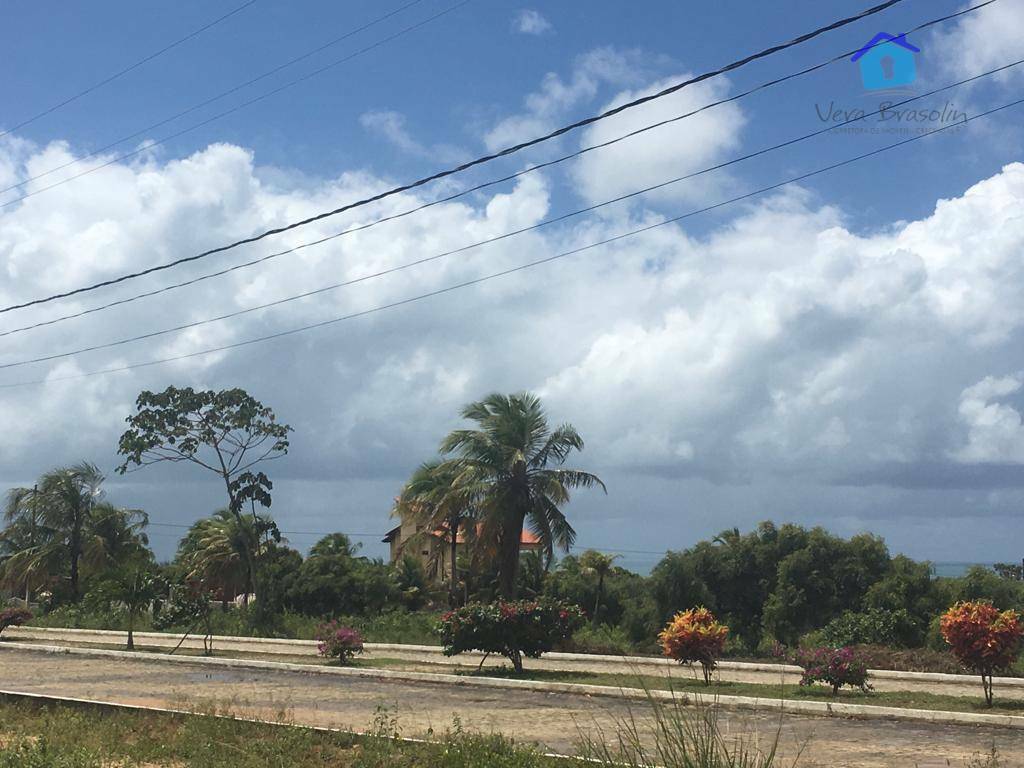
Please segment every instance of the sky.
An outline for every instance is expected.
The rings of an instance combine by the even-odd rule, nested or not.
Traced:
[[[1020,105],[982,116],[1020,98],[1024,63],[932,96],[925,93],[1024,59],[1024,0],[1005,0],[910,35],[913,82],[873,92],[847,54],[831,65],[539,171],[216,278],[29,331],[20,329],[178,283],[388,217],[746,91],[858,49],[880,32],[895,35],[968,6],[957,2],[906,0],[875,16],[495,162],[273,237],[133,281],[0,316],[0,489],[27,484],[50,468],[89,459],[106,472],[109,500],[148,511],[155,552],[170,558],[186,525],[224,505],[223,490],[197,467],[161,466],[118,477],[117,441],[140,390],[244,387],[294,428],[291,451],[266,468],[274,482],[273,513],[291,544],[304,550],[330,530],[350,533],[371,556],[382,556],[391,505],[404,480],[460,421],[461,406],[492,392],[536,391],[554,423],[572,422],[587,444],[571,463],[600,474],[609,490],[578,493],[567,509],[582,546],[621,552],[623,566],[639,568],[728,528],[750,529],[763,520],[824,526],[837,534],[878,533],[894,551],[939,562],[1017,560],[1024,527],[1024,166]],[[0,30],[7,74],[0,83],[0,304],[5,307],[190,255],[355,201],[604,111],[864,9],[869,3],[710,3],[520,3],[501,0],[272,3],[266,0],[10,6]],[[357,283],[233,318],[35,364],[24,362],[189,324],[355,279]],[[114,373],[81,375],[223,346],[396,303],[400,305],[276,340]],[[680,220],[491,280],[410,302],[405,301],[682,216]],[[918,101],[741,162],[728,162],[917,95]],[[227,14],[227,18],[65,105],[48,110]],[[941,132],[810,177],[805,175],[941,128]],[[614,203],[600,204],[723,163],[729,166]],[[481,246],[458,250],[595,205],[594,210]],[[378,277],[367,276],[451,251],[457,252]]]

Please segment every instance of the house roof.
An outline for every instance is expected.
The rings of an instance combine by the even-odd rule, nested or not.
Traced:
[[[857,62],[872,49],[884,43],[893,43],[907,50],[918,54],[921,50],[907,41],[905,33],[895,36],[882,32],[880,32],[870,41],[854,54],[850,61]]]

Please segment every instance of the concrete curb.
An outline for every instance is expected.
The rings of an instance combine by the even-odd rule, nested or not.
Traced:
[[[696,694],[659,690],[647,691],[635,688],[622,688],[570,683],[548,683],[536,681],[461,676],[432,673],[317,666],[270,661],[212,658],[181,657],[134,652],[36,645],[30,646],[0,644],[0,652],[72,655],[94,658],[128,659],[151,662],[246,670],[259,670],[366,679],[388,680],[468,687],[479,687],[547,693],[557,693],[621,699],[675,701],[687,705],[709,702],[724,709],[765,711],[827,717],[836,716],[869,720],[905,721],[964,726],[985,726],[1024,730],[1024,717],[1019,716],[922,710],[831,702],[806,702],[739,696],[719,696],[709,699]]]
[[[52,628],[26,626],[9,628],[6,634],[13,638],[49,640],[59,640],[61,635],[66,635],[69,641],[80,636],[84,641],[92,637],[96,643],[108,640],[125,643],[127,633],[122,631]],[[677,669],[681,666],[669,659],[654,657],[622,656],[592,654],[549,652],[542,658],[554,661],[625,665],[640,668]],[[977,686],[978,680],[976,676],[944,673],[928,673],[887,670],[869,670],[869,675],[874,679]],[[305,651],[316,654],[317,642],[310,640],[259,638],[214,635],[214,645],[242,645],[294,647],[298,655]],[[718,666],[721,670],[730,670],[780,674],[801,674],[802,670],[795,665],[763,663],[721,661]],[[382,655],[389,652],[443,655],[441,646],[384,643],[365,643],[365,650]],[[146,640],[166,641],[172,648],[181,637],[169,633],[147,632],[135,632],[135,639],[141,645]],[[1024,688],[1024,678],[998,677],[993,680],[996,687]],[[184,647],[201,647],[201,635],[195,635]],[[480,654],[464,654],[479,660]],[[273,651],[260,651],[254,648],[253,652],[276,653]]]

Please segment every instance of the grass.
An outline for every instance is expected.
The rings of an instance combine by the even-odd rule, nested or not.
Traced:
[[[115,711],[61,705],[0,701],[0,768],[127,768],[134,765],[149,768],[248,768],[252,766],[367,768],[470,768],[489,765],[498,768],[547,768],[566,764],[497,736],[481,736],[464,733],[457,722],[433,744],[413,744],[397,741],[398,723],[388,712],[379,712],[371,726],[372,737],[359,738],[344,734],[322,732],[299,727],[279,727],[204,716]]]
[[[439,614],[431,612],[413,612],[401,610],[391,610],[368,616],[351,616],[339,617],[339,621],[360,631],[366,641],[384,643],[437,644],[437,637],[434,630]],[[317,628],[323,620],[286,611],[280,618],[277,631],[268,634],[259,632],[253,627],[247,608],[226,611],[215,611],[212,620],[214,634],[247,637],[265,636],[292,639],[313,639]],[[97,613],[74,606],[67,606],[34,618],[28,626],[79,629],[127,630],[127,617],[120,611]],[[139,632],[154,631],[150,618],[144,615],[137,620],[135,630]],[[161,627],[160,632],[181,634],[189,628],[184,626]]]
[[[650,718],[619,718],[610,729],[580,737],[580,759],[546,757],[535,748],[519,745],[499,735],[482,736],[464,732],[458,720],[434,742],[401,742],[398,719],[385,710],[378,710],[367,737],[320,731],[295,726],[285,727],[244,722],[221,717],[146,712],[0,699],[0,768],[184,768],[247,768],[252,765],[297,768],[578,768],[594,766],[628,766],[644,768],[773,768],[779,732],[763,752],[756,744],[722,734],[714,708],[687,708],[653,701]]]

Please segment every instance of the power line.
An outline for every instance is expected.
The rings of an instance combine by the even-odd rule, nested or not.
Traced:
[[[352,60],[422,27],[471,2],[471,0],[463,0],[450,7],[362,49],[258,96],[252,98],[202,121],[182,129],[159,140],[147,143],[137,149],[116,156],[98,165],[79,173],[0,204],[0,209],[8,207],[102,169],[162,145],[251,105],[262,101],[295,85],[310,79],[334,67]]]
[[[716,101],[679,115],[647,125],[606,141],[585,147],[554,159],[533,165],[511,174],[484,182],[438,199],[342,231],[322,238],[180,282],[113,301],[102,305],[1,332],[0,338],[78,318],[191,285],[235,271],[257,265],[279,257],[384,223],[406,217],[429,208],[464,197],[470,194],[579,157],[590,152],[610,146],[650,131],[685,119],[717,106],[738,100],[760,91],[821,69],[846,58],[860,48],[836,56],[811,67],[765,82],[727,98]],[[903,34],[911,34],[978,10],[997,0],[987,1],[949,15],[926,21]]]
[[[254,77],[193,105],[177,113],[65,163],[1,189],[0,194],[22,187],[67,168],[81,163],[127,141],[137,138],[265,79],[315,55],[420,3],[425,0],[413,0],[369,22]],[[343,59],[316,70],[308,76],[292,81],[267,95],[274,95],[347,60]],[[147,144],[138,150],[119,156],[111,162],[116,162],[138,154],[179,136],[184,132],[180,132],[161,140]],[[249,101],[190,128],[186,132],[237,111],[254,102]],[[33,195],[28,195],[5,203],[5,207]],[[87,174],[108,166],[110,162],[91,169]],[[85,174],[80,174],[65,180],[70,181]],[[38,191],[49,190],[57,184]]]
[[[507,156],[636,107],[679,91],[686,87],[737,69],[750,63],[811,40],[825,33],[878,13],[905,0],[887,0],[881,4],[799,36],[785,43],[775,45],[721,67],[677,83],[656,93],[641,97],[599,114],[574,122],[543,135],[461,164],[409,183],[317,215],[187,257],[61,293],[2,308],[1,313],[45,303],[120,283],[185,263],[194,261],[306,225],[386,198],[456,174],[481,164]]]
[[[281,534],[293,536],[325,536],[339,533],[350,538],[377,538],[383,536],[383,533],[355,533],[339,531],[294,531],[279,529]],[[601,547],[576,543],[574,549],[593,549],[608,552],[627,554],[658,555],[664,555],[669,550],[655,551]],[[187,530],[191,529],[193,525],[148,522],[149,527],[160,527]]]
[[[0,138],[10,134],[38,120],[116,80],[199,35],[254,4],[257,0],[249,0],[234,9],[155,52],[143,58],[81,91],[24,120],[8,129],[0,131]]]
[[[1024,58],[989,71],[880,108],[872,112],[864,113],[810,133],[680,176],[574,211],[454,249],[341,282],[335,283],[244,309],[110,342],[8,363],[0,363],[0,370],[71,357],[76,355],[125,345],[241,316],[387,275],[539,229],[620,202],[754,158],[791,146],[881,114],[893,111],[908,104],[1005,71],[1024,63]],[[309,245],[295,246],[292,251]]]
[[[1024,103],[1024,98],[965,118],[963,122],[946,125],[871,151],[700,209],[550,256],[422,294],[311,324],[290,329],[221,346],[165,358],[78,374],[31,381],[9,383],[0,385],[0,389],[5,389],[78,379],[154,366],[248,346],[332,325],[452,292],[558,260],[657,229],[661,227],[787,186],[909,144]]]

